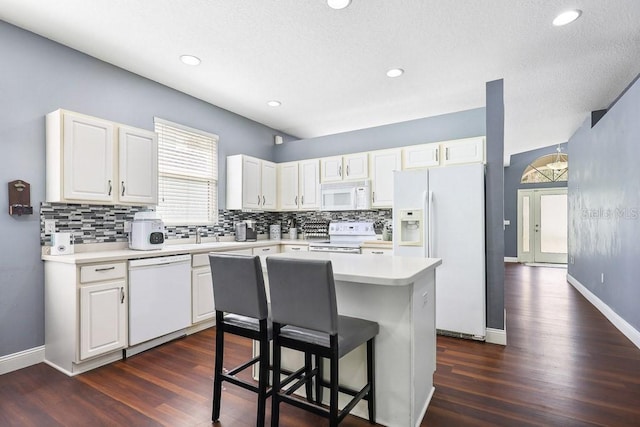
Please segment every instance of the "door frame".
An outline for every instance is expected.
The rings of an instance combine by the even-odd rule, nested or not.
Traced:
[[[528,189],[519,189],[517,200],[517,248],[518,262],[528,262],[567,263],[566,255],[560,254],[556,257],[548,257],[544,260],[536,259],[536,254],[540,245],[538,228],[540,212],[540,197],[544,195],[563,194],[567,194],[567,187],[554,187],[552,188]],[[525,230],[525,222],[523,218],[524,213],[523,210],[528,207],[529,228]],[[529,250],[525,251],[523,247],[526,239],[529,239]]]

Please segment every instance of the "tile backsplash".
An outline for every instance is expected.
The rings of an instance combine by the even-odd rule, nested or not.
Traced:
[[[147,207],[53,203],[41,203],[40,216],[40,233],[41,245],[50,245],[51,236],[44,234],[44,220],[55,219],[55,232],[72,232],[75,244],[88,243],[126,242],[125,223],[132,220],[136,212],[147,210]],[[202,237],[218,235],[223,236],[234,235],[234,222],[245,220],[255,220],[258,234],[268,234],[270,224],[280,224],[283,235],[288,232],[290,221],[294,219],[300,231],[304,231],[305,223],[314,223],[325,221],[373,221],[379,234],[385,222],[391,219],[391,209],[380,210],[325,212],[316,211],[292,212],[245,212],[233,210],[218,210],[218,224],[205,226],[192,225],[178,226],[166,226],[166,239],[177,239],[194,237],[197,228],[201,228]]]

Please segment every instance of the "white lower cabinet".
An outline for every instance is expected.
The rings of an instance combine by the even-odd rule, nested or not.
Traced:
[[[80,373],[122,358],[122,350],[128,346],[128,290],[126,261],[81,266],[56,262],[45,262],[45,362],[70,375]]]
[[[80,287],[80,359],[82,360],[126,347],[127,337],[126,282],[124,278],[113,282],[99,283]]]
[[[211,273],[208,254],[195,254],[192,258],[192,323],[195,324],[215,317],[215,309]]]

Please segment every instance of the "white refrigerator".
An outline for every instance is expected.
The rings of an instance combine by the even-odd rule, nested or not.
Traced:
[[[469,338],[484,340],[486,332],[485,239],[485,171],[483,163],[434,168],[399,171],[394,172],[393,233],[394,255],[442,258],[442,265],[436,268],[436,328],[442,333]]]

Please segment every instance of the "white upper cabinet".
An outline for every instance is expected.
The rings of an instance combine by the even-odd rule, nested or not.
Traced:
[[[158,140],[155,132],[135,128],[120,126],[118,142],[119,148],[119,200],[126,203],[155,205],[158,201]]]
[[[284,163],[278,164],[278,208],[285,211],[290,210],[298,210],[299,197],[298,192],[298,172],[299,166],[298,162],[288,162]]]
[[[372,197],[372,207],[392,207],[393,201],[393,171],[397,171],[401,170],[401,149],[373,151],[370,154]]]
[[[485,156],[484,137],[477,137],[410,146],[402,147],[402,165],[403,169],[421,168],[429,167],[452,165],[456,164],[484,162]]]
[[[441,143],[441,149],[443,154],[441,164],[446,165],[481,162],[485,162],[485,156],[484,137],[476,137],[474,138],[468,138]]]
[[[430,144],[423,144],[405,147],[402,150],[402,164],[403,169],[422,168],[436,166],[440,165],[440,143],[432,143]]]
[[[302,210],[320,209],[320,178],[319,161],[316,159],[299,161],[299,182],[298,189],[300,198],[299,199],[299,208]]]
[[[321,165],[321,182],[333,182],[345,180],[359,180],[368,178],[368,153],[357,153],[341,156],[328,157],[320,159]]]
[[[234,210],[238,209],[251,210],[275,210],[277,202],[276,195],[276,165],[275,163],[244,155],[227,156],[227,177],[226,208]]]
[[[278,164],[278,208],[283,211],[304,210],[318,209],[320,205],[320,200],[319,161],[316,159]]]
[[[120,125],[109,121],[63,110],[58,110],[47,115],[46,120],[46,200],[50,202],[76,202],[110,204],[157,204],[157,135],[153,132]]]

